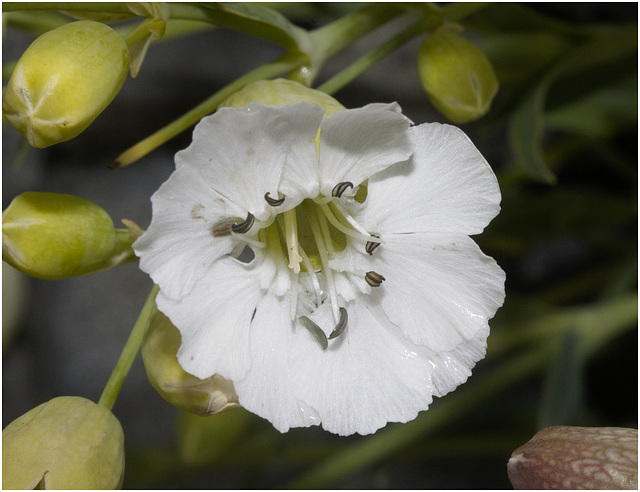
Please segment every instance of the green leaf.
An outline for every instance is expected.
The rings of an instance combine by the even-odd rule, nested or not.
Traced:
[[[584,135],[593,138],[604,138],[612,135],[624,127],[637,124],[638,110],[638,85],[637,76],[632,76],[592,93],[578,101],[564,105],[548,113],[546,119],[546,124],[549,129],[563,131],[568,133]]]
[[[194,4],[186,3],[171,4],[171,18],[202,20],[223,27],[254,35],[273,42],[285,48],[290,52],[299,52],[309,55],[311,48],[307,32],[291,23],[287,18],[274,9],[253,3],[210,3],[198,3]]]
[[[556,181],[555,176],[548,167],[543,156],[543,146],[542,142],[544,131],[544,104],[547,92],[551,82],[550,77],[546,77],[511,116],[508,127],[508,136],[512,152],[513,152],[516,166],[525,169],[530,176],[534,179],[552,184]]]
[[[637,53],[637,26],[630,27],[603,28],[590,40],[571,50],[548,71],[515,111],[510,118],[508,131],[510,144],[514,155],[515,165],[525,170],[534,179],[549,183],[555,183],[555,176],[546,163],[543,154],[543,147],[545,104],[552,86],[562,77],[581,74],[586,71],[600,70],[605,76],[601,83],[612,83],[619,74],[613,72],[608,81],[605,68],[610,66],[614,61],[627,59],[631,53]]]
[[[555,62],[571,48],[571,42],[564,37],[546,32],[519,32],[515,33],[502,33],[488,37],[482,44],[482,49],[490,60],[501,84],[506,85],[521,83],[540,75],[541,71]]]
[[[569,330],[564,335],[560,348],[551,364],[547,374],[541,400],[538,428],[543,428],[554,425],[575,425],[583,400],[583,385],[582,362],[578,356],[578,348],[580,341],[575,331]]]

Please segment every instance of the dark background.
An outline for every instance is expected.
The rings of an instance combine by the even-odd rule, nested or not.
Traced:
[[[174,168],[173,155],[191,142],[189,130],[131,166],[108,171],[107,165],[123,151],[188,110],[243,73],[280,55],[281,48],[247,35],[223,29],[209,29],[200,33],[151,46],[138,78],[128,78],[122,90],[105,112],[79,137],[47,149],[29,149],[21,155],[21,137],[8,125],[3,126],[3,209],[22,191],[46,191],[78,195],[102,206],[118,226],[121,218],[131,219],[145,229],[151,219],[150,195],[166,180]],[[132,263],[99,274],[55,281],[10,276],[3,263],[3,427],[33,407],[58,395],[78,395],[97,401],[153,283]],[[142,363],[138,357],[113,409],[124,428],[127,453],[125,488],[278,488],[331,452],[363,437],[338,438],[317,429],[297,429],[283,436],[257,417],[249,417],[248,432],[265,437],[268,442],[260,458],[243,461],[241,439],[226,459],[214,458],[204,466],[163,466],[175,458],[178,411],[166,403],[147,382]],[[505,465],[512,451],[535,433],[531,416],[542,387],[541,374],[483,404],[440,431],[351,476],[332,484],[334,488],[510,488]],[[587,364],[584,391],[589,414],[601,425],[637,426],[637,332],[633,329],[609,345]],[[416,123],[445,120],[431,107],[421,87],[415,64],[416,53],[424,37],[419,37],[374,67],[334,96],[348,108],[375,102],[399,101],[406,115]],[[484,247],[507,272],[507,304],[511,295],[527,295],[598,260],[603,253],[574,237],[558,235],[555,241],[539,243],[516,261]],[[532,4],[532,8],[557,20],[574,24],[594,22],[627,22],[637,19],[637,4],[596,3]],[[497,172],[508,165],[510,154],[503,127],[485,125],[481,122],[462,126]],[[605,186],[637,201],[637,184],[613,175],[603,175],[597,163],[583,160],[581,168],[568,166],[560,183],[585,182]],[[4,31],[3,62],[10,61],[22,52],[35,36],[9,26]],[[637,178],[637,126],[617,135],[616,147],[625,158],[628,171]],[[327,64],[319,82],[353,60],[381,33],[376,31]],[[315,5],[315,14],[309,19],[306,8],[301,24],[309,29],[324,24],[336,16],[341,5]],[[634,223],[621,231],[627,242],[638,236]],[[529,186],[544,193],[548,185],[533,183]],[[486,370],[492,364],[480,362],[477,371]],[[463,444],[469,435],[480,437]],[[289,6],[295,20],[297,9]]]

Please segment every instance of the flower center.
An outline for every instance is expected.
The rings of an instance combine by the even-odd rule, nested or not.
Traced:
[[[342,182],[334,186],[331,197],[319,196],[313,199],[305,199],[297,207],[279,214],[250,237],[247,233],[252,229],[256,220],[251,213],[241,222],[237,220],[230,226],[232,233],[240,239],[242,244],[260,248],[267,254],[274,253],[274,257],[284,256],[288,260],[287,264],[292,273],[292,319],[297,317],[303,326],[309,329],[324,349],[327,345],[327,341],[340,335],[346,327],[348,316],[345,308],[340,306],[334,277],[336,272],[331,268],[330,263],[335,254],[344,250],[349,245],[349,237],[357,238],[366,243],[363,251],[371,255],[380,244],[378,237],[366,231],[347,210],[341,200],[342,195],[349,189],[354,188],[351,182]],[[328,300],[336,326],[328,337],[310,318],[297,311],[297,298],[299,286],[298,278],[300,274],[308,275],[314,292],[309,292],[315,299],[316,308]],[[369,286],[378,287],[385,280],[383,276],[375,272],[365,272],[364,279]],[[272,197],[268,192],[264,198],[270,206],[277,207],[286,202],[286,196]],[[362,204],[366,199],[366,186],[357,189],[354,199]]]

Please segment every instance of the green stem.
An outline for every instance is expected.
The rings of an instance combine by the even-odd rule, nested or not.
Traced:
[[[133,17],[135,16],[128,7],[126,2],[2,2],[2,8],[3,12],[23,10],[45,10],[78,11],[108,13],[118,13],[129,14]]]
[[[123,34],[121,36],[127,45],[129,47],[142,40],[149,36],[150,32],[148,25],[158,22],[156,19],[145,19],[145,20],[136,25],[134,28]]]
[[[17,12],[6,13],[4,20],[8,25],[22,29],[38,35],[61,26],[69,22],[69,18],[58,13],[50,12],[27,12],[15,11]]]
[[[202,118],[213,112],[228,97],[254,81],[273,78],[296,67],[299,63],[298,59],[289,55],[284,56],[270,63],[263,65],[235,80],[180,117],[119,155],[109,167],[113,169],[126,166],[136,161],[196,123]]]
[[[421,21],[412,25],[408,28],[382,44],[362,57],[345,69],[335,75],[316,88],[330,95],[335,93],[346,85],[351,82],[363,73],[369,68],[391,53],[422,33],[424,29]]]
[[[64,10],[73,11],[94,12],[127,13],[133,15],[126,2],[2,2],[2,12],[13,12],[19,10]]]
[[[313,44],[322,46],[322,52],[321,59],[326,60],[358,39],[378,27],[388,22],[402,13],[404,11],[394,4],[384,3],[377,3],[351,13],[327,25],[317,29],[311,33]]]
[[[309,63],[299,67],[297,71],[290,74],[290,78],[311,87],[315,79],[326,61],[335,54],[348,46],[356,40],[400,15],[404,10],[392,4],[386,3],[377,3],[353,12],[333,22],[314,31],[309,34],[309,47],[308,54],[310,58]]]
[[[98,403],[111,411],[124,381],[140,348],[142,341],[146,325],[156,298],[159,288],[154,285],[144,305],[128,339],[117,363],[105,387]]]

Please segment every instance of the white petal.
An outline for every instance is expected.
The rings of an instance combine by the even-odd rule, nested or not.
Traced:
[[[489,331],[487,327],[478,331],[475,337],[465,341],[451,350],[440,352],[436,352],[426,347],[416,345],[405,339],[401,340],[405,347],[403,354],[408,357],[425,359],[428,363],[428,369],[430,381],[426,388],[435,396],[440,397],[453,390],[466,381],[471,374],[471,370],[479,360],[483,359],[486,353]],[[376,320],[388,330],[393,331],[397,329],[387,318],[381,307],[376,304],[368,303],[368,309]]]
[[[293,380],[292,368],[290,364],[290,350],[297,335],[290,318],[290,309],[287,297],[279,298],[273,295],[265,295],[257,306],[256,314],[251,326],[250,348],[251,352],[251,372],[244,378],[233,382],[241,405],[248,410],[269,420],[280,432],[285,432],[292,427],[306,427],[320,423],[315,411],[303,402],[298,401],[292,384]],[[311,340],[308,347],[314,349],[313,345]]]
[[[292,272],[288,267],[288,261],[285,257],[281,248],[269,248],[265,249],[255,248],[255,259],[261,263],[260,269],[259,284],[263,291],[268,291],[277,295],[281,296],[290,290],[292,279],[291,280]]]
[[[399,332],[391,323],[372,314],[369,305],[363,302],[348,304],[349,322],[343,334],[330,342],[327,350],[312,350],[300,336],[290,351],[294,387],[299,399],[315,410],[320,418],[324,429],[342,435],[373,433],[388,422],[406,422],[415,418],[418,412],[427,409],[432,400],[433,389],[430,380],[430,365],[427,359],[408,349]],[[326,308],[325,323],[333,319]]]
[[[156,284],[160,286],[164,294],[175,299],[189,292],[196,281],[206,274],[212,263],[221,256],[230,252],[235,241],[231,236],[214,237],[212,230],[214,224],[242,213],[204,183],[195,170],[184,167],[174,172],[170,177],[152,196],[153,216],[152,221],[148,229],[133,245],[134,250],[140,258],[140,268],[149,274]]]
[[[479,332],[488,329],[488,321],[503,303],[505,275],[493,259],[483,254],[475,243],[469,237],[459,234],[394,234],[380,236],[385,241],[374,253],[371,258],[373,270],[386,278],[382,285],[372,289],[371,298],[379,303],[392,322],[400,327],[405,336],[415,344],[425,346],[437,353],[453,349],[465,341],[476,337]]]
[[[378,305],[364,301],[347,305],[350,320],[344,333],[329,343],[329,349],[323,350],[309,332],[298,323],[292,325],[288,319],[286,302],[274,296],[266,296],[261,299],[251,331],[252,366],[247,378],[234,382],[240,403],[249,410],[267,419],[282,433],[291,428],[322,424],[324,429],[340,435],[369,434],[391,422],[406,422],[415,418],[419,412],[428,408],[434,396],[441,396],[466,381],[475,363],[484,356],[488,331],[482,331],[474,338],[449,351],[438,354],[425,347],[419,347],[404,339],[399,329],[392,324]],[[313,315],[314,321],[330,332],[333,319],[330,307],[325,303]]]
[[[252,327],[252,367],[247,379],[234,382],[240,403],[249,410],[267,419],[282,432],[294,427],[322,424],[326,430],[342,435],[372,433],[390,421],[405,422],[414,418],[420,410],[426,409],[432,400],[431,365],[427,359],[406,349],[396,329],[395,334],[364,309],[348,307],[351,318],[346,332],[331,343],[327,350],[322,350],[316,340],[299,323],[293,326],[287,319],[286,306],[278,307],[279,300],[274,296],[262,299]],[[331,308],[325,303],[314,317],[319,324],[332,323]],[[263,321],[257,322],[261,313]]]
[[[416,149],[411,160],[391,167],[369,179],[368,195],[365,209],[358,219],[362,225],[372,232],[460,232],[468,235],[479,234],[500,209],[500,192],[496,177],[487,162],[464,133],[456,127],[437,123],[430,123],[411,128],[410,133]]]
[[[466,381],[471,374],[471,370],[477,361],[481,360],[485,356],[487,344],[486,342],[489,332],[488,328],[485,330],[480,330],[474,338],[467,340],[455,348],[451,350],[440,353],[425,354],[430,360],[433,366],[432,377],[432,382],[434,390],[434,396],[441,397],[453,390]]]
[[[276,200],[280,191],[289,197],[288,207],[296,206],[310,189],[312,193],[317,191],[317,156],[315,139],[324,111],[319,106],[308,103],[299,103],[276,107],[254,103],[242,108],[222,108],[213,115],[202,119],[195,128],[192,145],[175,155],[177,167],[190,166],[198,169],[202,177],[210,186],[227,199],[251,213],[259,220],[264,221],[274,214],[274,207],[269,206],[264,198],[266,192]],[[295,184],[290,173],[295,173]]]
[[[324,119],[321,126],[320,155],[320,193],[329,197],[334,186],[341,182],[351,182],[356,187],[371,176],[394,164],[408,159],[412,152],[413,146],[408,134],[409,121],[397,111],[398,105],[371,104],[362,108],[340,111]]]
[[[196,284],[189,295],[179,300],[170,299],[161,292],[156,301],[159,308],[181,332],[182,343],[178,353],[178,359],[184,370],[202,379],[209,377],[216,373],[227,379],[236,380],[245,376],[250,367],[249,333],[251,320],[254,310],[263,294],[259,286],[260,266],[257,261],[247,266],[229,256],[218,260],[204,277]]]

